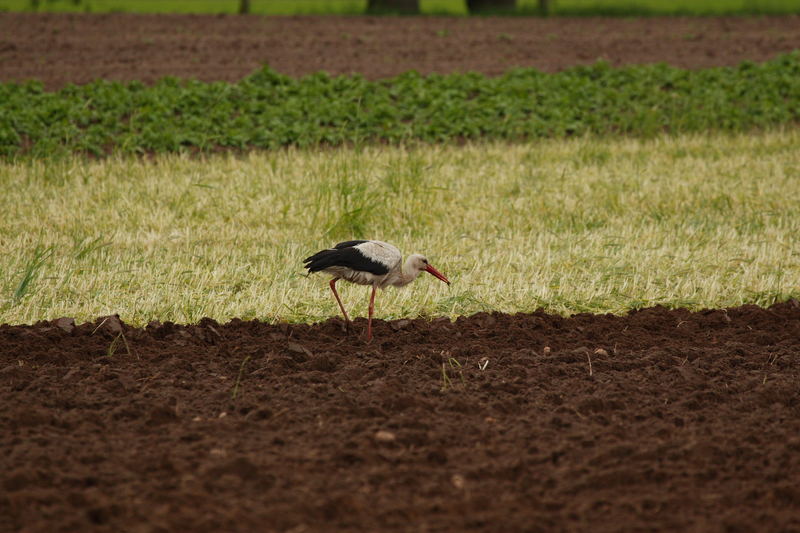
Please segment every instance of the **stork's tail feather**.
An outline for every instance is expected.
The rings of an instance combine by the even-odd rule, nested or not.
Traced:
[[[308,269],[309,273],[317,272],[336,265],[336,258],[338,254],[338,251],[333,249],[327,249],[318,252],[311,256],[303,260],[306,269]]]

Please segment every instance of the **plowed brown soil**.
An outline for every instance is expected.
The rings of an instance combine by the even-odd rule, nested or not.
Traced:
[[[0,529],[7,531],[566,531],[799,531],[800,520],[800,304],[794,301],[765,309],[749,307],[695,313],[653,307],[624,316],[479,315],[456,320],[379,322],[372,345],[344,332],[338,319],[317,325],[277,325],[237,321],[222,325],[207,319],[197,325],[152,324],[142,330],[126,326],[113,316],[76,327],[67,319],[28,326],[0,326]]]
[[[100,78],[151,83],[166,75],[205,80],[237,81],[265,64],[286,75],[297,76],[324,70],[334,74],[360,73],[371,79],[393,76],[413,69],[425,74],[475,71],[497,76],[513,67],[534,67],[546,71],[557,71],[580,64],[592,64],[602,57],[613,65],[665,62],[688,69],[737,64],[744,60],[761,61],[800,48],[800,16],[699,18],[671,17],[633,19],[595,18],[549,19],[514,17],[467,18],[463,17],[302,17],[142,15],[119,14],[99,15],[48,15],[0,13],[0,81],[40,79],[52,90],[71,82],[81,84]]]

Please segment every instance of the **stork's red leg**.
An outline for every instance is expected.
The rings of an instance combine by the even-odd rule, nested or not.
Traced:
[[[371,328],[374,309],[374,302],[376,290],[376,286],[373,285],[369,304],[368,319],[367,342],[371,341],[372,337],[372,330]]]
[[[350,324],[350,320],[346,312],[338,293],[335,288],[335,283],[340,278],[332,278],[329,284],[332,291],[342,312],[345,319],[346,325],[349,329]]]

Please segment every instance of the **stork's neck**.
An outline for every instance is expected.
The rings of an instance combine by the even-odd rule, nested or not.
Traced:
[[[408,257],[403,265],[401,273],[399,279],[393,283],[396,286],[404,286],[414,281],[419,275],[422,272],[412,266],[413,261],[411,257]]]

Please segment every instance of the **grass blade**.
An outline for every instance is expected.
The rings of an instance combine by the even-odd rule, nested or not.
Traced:
[[[13,299],[16,304],[26,295],[30,292],[31,286],[40,270],[52,255],[53,251],[53,246],[45,248],[37,246],[32,257],[28,261],[23,269],[23,276],[13,293]]]

